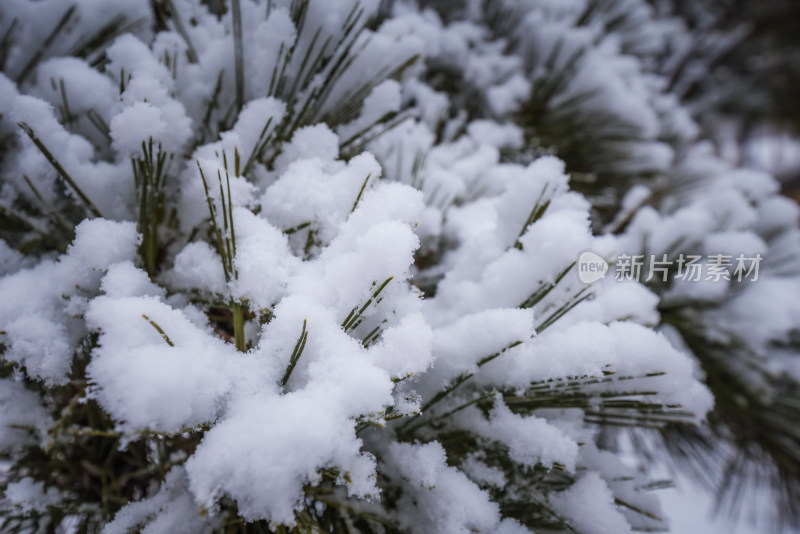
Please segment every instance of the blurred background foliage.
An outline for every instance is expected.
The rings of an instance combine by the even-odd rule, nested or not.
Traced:
[[[800,14],[800,3],[795,0],[652,0],[653,5],[659,14],[678,17],[690,31],[694,40],[682,49],[676,46],[664,57],[663,70],[669,81],[668,89],[688,104],[707,135],[721,143],[719,127],[721,119],[735,128],[736,141],[743,146],[756,135],[766,132],[800,137]],[[787,168],[776,169],[785,191],[796,199],[800,199],[800,168],[792,164]],[[741,163],[749,163],[743,156]]]

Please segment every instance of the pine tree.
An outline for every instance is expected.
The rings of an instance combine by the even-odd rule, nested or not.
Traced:
[[[798,271],[797,205],[775,194],[779,185],[762,173],[728,167],[699,136],[699,129],[675,99],[676,95],[689,99],[708,128],[708,122],[728,112],[745,83],[731,83],[727,92],[719,90],[719,82],[701,75],[717,63],[723,47],[742,42],[734,27],[722,32],[720,9],[731,15],[736,2],[723,2],[725,9],[675,3],[675,11],[688,10],[707,26],[701,36],[684,30],[686,19],[655,18],[651,7],[641,2],[609,1],[571,7],[543,2],[485,4],[485,11],[470,14],[496,38],[508,40],[508,50],[522,57],[527,79],[533,79],[531,91],[513,118],[526,129],[526,147],[546,147],[565,161],[574,187],[593,198],[595,230],[620,236],[612,250],[645,257],[642,273],[648,273],[654,261],[667,260],[671,266],[668,276],[646,280],[647,287],[658,294],[661,329],[678,335],[674,342],[696,356],[715,399],[715,410],[709,415],[710,426],[701,428],[671,427],[664,431],[665,443],[675,458],[687,461],[696,477],[709,483],[734,515],[744,493],[766,486],[773,489],[774,509],[765,514],[775,523],[797,527],[800,519],[800,450],[794,422],[798,417],[797,333],[798,307],[779,293],[796,293]],[[738,254],[765,256],[760,282],[752,285],[726,284],[700,289],[677,278],[680,257],[708,257],[716,252],[734,261]],[[703,87],[687,95],[676,89],[687,78]],[[751,107],[744,105],[743,129],[752,121]],[[450,6],[442,16],[471,16]],[[758,21],[768,18],[771,9],[760,7]],[[675,62],[688,56],[694,68]],[[755,37],[765,38],[759,21]],[[772,115],[765,112],[758,120],[767,123]],[[476,112],[496,117],[496,109]],[[699,38],[706,46],[691,45]]]
[[[650,442],[655,435],[690,459],[722,436],[778,475],[786,490],[785,519],[797,522],[797,338],[800,314],[787,295],[799,284],[798,208],[779,196],[771,177],[726,167],[700,139],[691,115],[663,85],[662,58],[672,19],[660,17],[642,0],[380,2],[376,0],[83,0],[74,2],[6,0],[0,20],[0,357],[0,452],[8,463],[0,504],[1,527],[14,533],[76,528],[80,532],[618,532],[663,530],[668,526],[651,491],[664,484],[614,455],[621,429]],[[575,262],[588,249],[600,255],[760,254],[765,258],[758,283],[691,284],[657,280],[581,282]],[[711,429],[697,426],[716,400]],[[709,388],[698,380],[698,361]]]

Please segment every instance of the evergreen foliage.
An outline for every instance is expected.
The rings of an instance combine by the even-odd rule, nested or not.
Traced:
[[[669,84],[664,59],[675,22],[642,0],[527,1],[220,0],[5,0],[0,25],[0,357],[0,454],[8,463],[0,504],[0,529],[12,532],[255,532],[296,533],[624,532],[668,529],[653,491],[664,484],[617,458],[616,437],[631,435],[650,449],[656,436],[676,457],[698,462],[722,441],[731,445],[710,482],[734,490],[754,471],[766,475],[779,493],[776,518],[797,526],[800,479],[798,359],[800,244],[797,210],[768,175],[729,167],[715,156]],[[587,249],[611,259],[625,253],[676,260],[681,255],[760,254],[764,259],[758,282],[682,283],[671,270],[666,280],[580,282],[576,260]]]

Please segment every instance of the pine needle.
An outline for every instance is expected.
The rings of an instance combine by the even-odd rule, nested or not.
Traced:
[[[307,325],[306,319],[304,319],[302,330],[300,335],[290,356],[289,364],[281,381],[281,386],[285,387],[290,379],[291,375],[305,348],[308,336]]]
[[[47,160],[56,171],[64,180],[92,214],[96,217],[103,217],[100,212],[91,201],[83,192],[77,184],[39,138],[35,134],[32,128],[23,121],[17,124],[26,134]]]

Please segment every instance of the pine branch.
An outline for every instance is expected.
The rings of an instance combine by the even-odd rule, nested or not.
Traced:
[[[39,150],[42,154],[56,171],[64,180],[92,214],[96,217],[102,217],[101,213],[84,193],[77,184],[42,142],[35,134],[32,128],[23,121],[17,124],[25,133]]]

